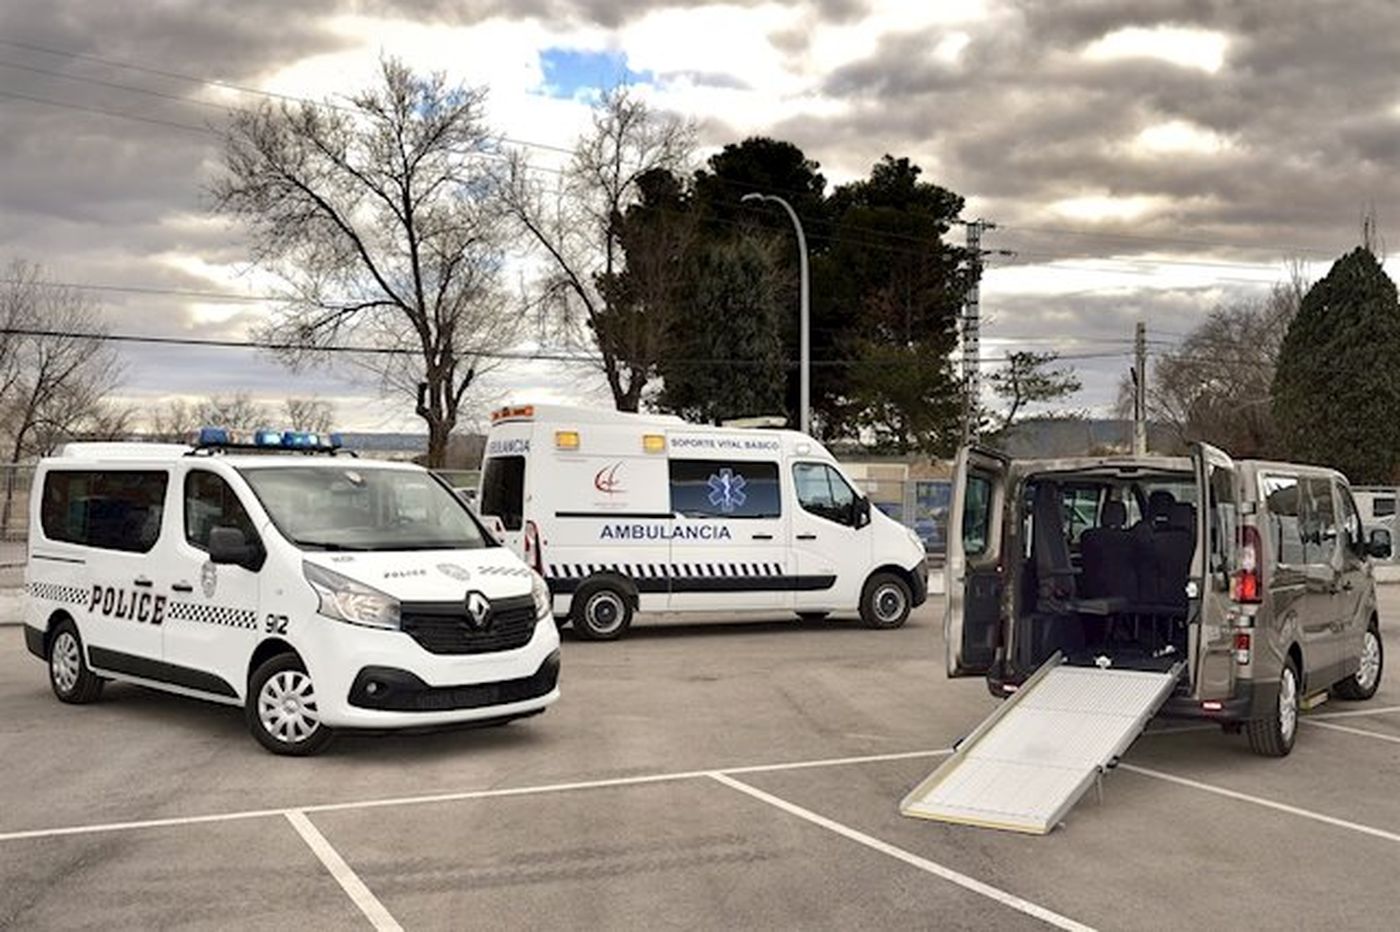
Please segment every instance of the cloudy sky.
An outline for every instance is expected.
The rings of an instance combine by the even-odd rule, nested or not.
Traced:
[[[985,354],[1023,346],[1073,355],[1086,384],[1077,406],[1101,411],[1112,399],[1135,320],[1146,319],[1157,350],[1187,331],[1213,303],[1261,292],[1297,259],[1315,275],[1358,240],[1362,212],[1374,207],[1383,234],[1393,226],[1400,187],[1400,3],[1207,0],[811,0],[807,2],[649,3],[638,0],[284,0],[104,2],[81,0],[5,0],[0,10],[0,257],[40,260],[55,279],[95,285],[114,332],[236,338],[263,316],[276,281],[250,265],[239,232],[210,215],[204,190],[218,163],[210,126],[258,96],[228,86],[319,98],[367,83],[382,53],[490,89],[490,114],[498,133],[547,146],[569,146],[584,123],[596,87],[627,79],[656,106],[694,117],[708,149],[758,133],[795,141],[835,183],[863,175],[884,152],[913,158],[936,181],[967,197],[967,214],[996,222],[983,245],[1015,252],[995,259],[984,281]],[[333,371],[291,375],[267,358],[246,350],[127,348],[126,398],[140,403],[240,390],[271,400],[312,393],[335,401],[347,428],[415,429],[412,414],[377,400],[374,389]],[[598,380],[587,370],[522,362],[490,374],[477,401],[602,399]]]

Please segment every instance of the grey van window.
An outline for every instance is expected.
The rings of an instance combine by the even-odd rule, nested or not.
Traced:
[[[1366,552],[1364,537],[1364,532],[1356,505],[1349,489],[1343,487],[1339,487],[1341,506],[1341,527],[1344,538],[1344,544],[1351,553],[1357,556],[1364,556]]]
[[[966,482],[962,534],[963,548],[966,555],[974,556],[986,553],[989,545],[989,532],[991,520],[991,483],[987,477],[969,473]]]
[[[1306,563],[1300,520],[1300,487],[1296,477],[1265,475],[1262,480],[1263,491],[1267,507],[1268,529],[1276,560],[1279,564],[1298,566]]]
[[[1209,499],[1208,521],[1209,547],[1209,569],[1216,572],[1232,570],[1239,523],[1237,498],[1234,471],[1211,464],[1208,495]]]
[[[1304,499],[1305,509],[1302,522],[1304,530],[1303,539],[1308,563],[1316,564],[1329,563],[1335,553],[1339,536],[1339,530],[1332,497],[1332,483],[1328,478],[1310,477],[1305,480],[1307,494]]]
[[[54,470],[45,476],[41,509],[41,524],[45,537],[50,540],[118,551],[144,553],[152,550],[160,535],[168,477],[165,471],[112,470],[86,471]]]
[[[1396,507],[1397,499],[1392,496],[1385,496],[1381,497],[1375,497],[1372,501],[1372,517],[1388,517],[1396,514]]]
[[[481,514],[499,518],[507,531],[519,531],[523,525],[523,506],[526,464],[524,456],[498,456],[488,458],[484,469],[479,509]]]

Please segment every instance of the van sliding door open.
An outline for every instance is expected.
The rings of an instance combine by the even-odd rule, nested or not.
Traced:
[[[1009,460],[998,452],[967,446],[959,451],[955,467],[945,570],[946,607],[944,625],[947,672],[950,677],[983,675],[990,670],[999,638],[1003,576],[1000,565],[1002,530]]]

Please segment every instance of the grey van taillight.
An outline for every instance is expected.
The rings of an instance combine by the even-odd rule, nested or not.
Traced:
[[[1237,556],[1237,570],[1232,581],[1232,599],[1239,603],[1253,604],[1261,602],[1263,589],[1261,575],[1261,539],[1257,528],[1243,523],[1239,531],[1239,544]]]

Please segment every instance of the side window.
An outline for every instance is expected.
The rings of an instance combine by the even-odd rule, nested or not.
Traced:
[[[1071,487],[1064,490],[1063,499],[1066,525],[1071,543],[1077,543],[1084,530],[1097,526],[1101,491],[1099,487]]]
[[[119,551],[145,553],[153,548],[160,536],[168,478],[164,471],[109,470],[103,472],[54,470],[45,476],[41,512],[41,525],[45,536],[51,540]]]
[[[1303,543],[1300,513],[1300,485],[1297,477],[1266,475],[1263,479],[1263,487],[1268,513],[1268,528],[1277,562],[1284,565],[1301,566],[1306,562]]]
[[[1393,516],[1396,512],[1396,505],[1397,501],[1394,496],[1377,496],[1372,501],[1372,516],[1377,518]]]
[[[1364,532],[1358,511],[1350,490],[1344,487],[1339,487],[1341,506],[1341,527],[1345,546],[1354,556],[1365,557],[1367,549],[1364,538]]]
[[[507,531],[519,531],[523,525],[523,506],[526,462],[524,456],[498,456],[487,459],[483,476],[480,509],[482,515],[499,518]]]
[[[987,552],[989,544],[989,535],[991,523],[992,485],[987,477],[971,473],[967,476],[964,502],[963,523],[961,531],[964,551],[967,556],[977,556]]]
[[[748,461],[682,460],[672,459],[669,464],[671,511],[692,517],[747,518],[775,518],[781,515],[778,467],[776,463]]]
[[[246,540],[252,542],[258,538],[249,516],[233,490],[223,478],[214,473],[195,469],[187,474],[184,487],[184,507],[185,537],[188,543],[201,550],[207,550],[210,533],[215,527],[232,527],[242,532]]]
[[[1311,477],[1305,480],[1306,494],[1304,498],[1305,509],[1303,518],[1304,532],[1303,538],[1307,562],[1313,564],[1329,563],[1335,554],[1339,533],[1332,496],[1332,485],[1330,479]]]
[[[1233,560],[1238,531],[1238,507],[1235,483],[1235,474],[1230,470],[1211,464],[1208,494],[1209,569],[1215,572],[1230,571],[1233,567]]]
[[[854,506],[856,494],[837,471],[826,464],[798,463],[793,466],[794,483],[798,502],[805,511],[834,522],[853,526],[855,522]]]

